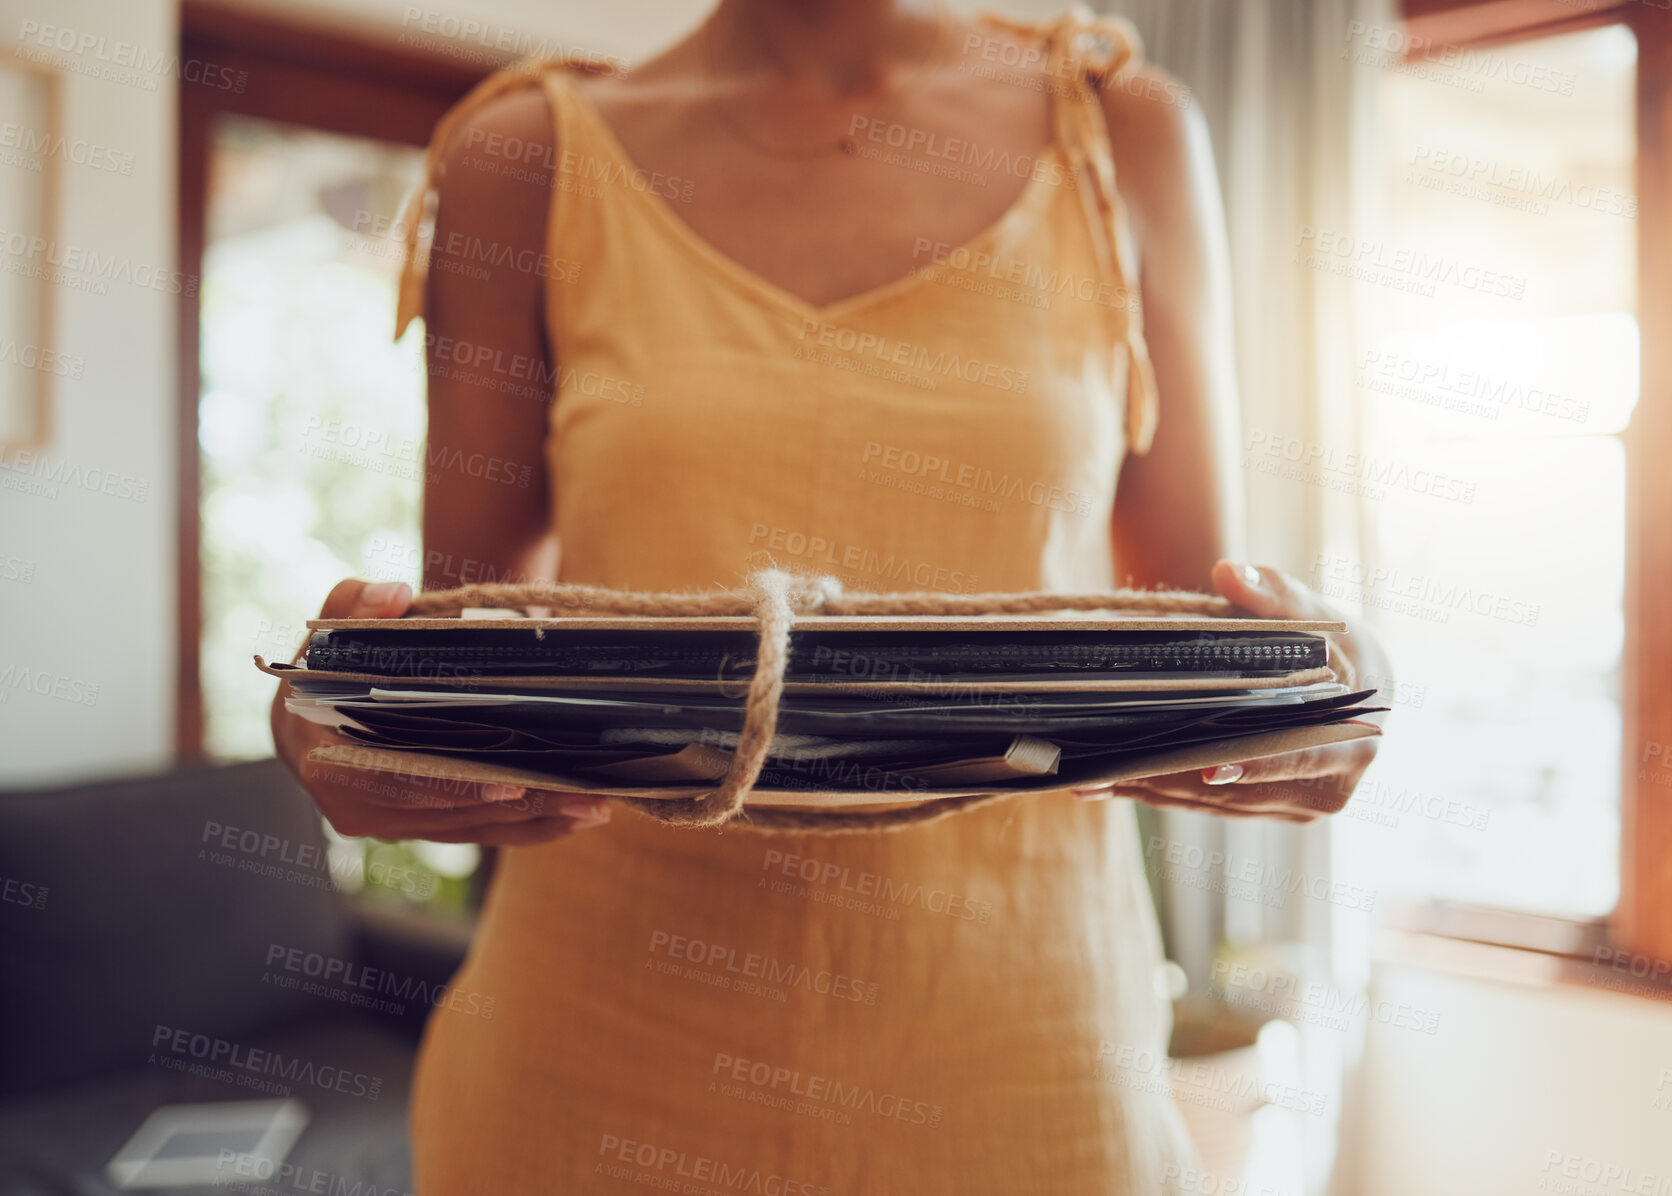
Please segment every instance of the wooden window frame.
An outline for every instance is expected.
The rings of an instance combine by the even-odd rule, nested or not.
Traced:
[[[1590,923],[1435,902],[1401,904],[1389,918],[1402,955],[1444,962],[1463,957],[1502,971],[1507,947],[1560,962],[1558,966],[1509,969],[1555,982],[1616,986],[1618,972],[1663,979],[1672,967],[1672,787],[1653,778],[1672,778],[1672,623],[1664,612],[1672,597],[1672,473],[1664,464],[1672,454],[1672,341],[1662,335],[1641,337],[1641,386],[1638,404],[1622,437],[1627,463],[1625,626],[1622,669],[1621,896],[1613,915]],[[1672,0],[1402,0],[1411,59],[1443,57],[1458,48],[1503,45],[1619,23],[1637,39],[1636,132],[1638,319],[1641,329],[1672,328]],[[1672,998],[1672,984],[1653,978],[1631,990]],[[1412,948],[1423,937],[1452,940],[1454,948]],[[1650,745],[1660,745],[1659,768],[1648,767]]]
[[[1435,57],[1449,47],[1475,48],[1546,37],[1624,21],[1629,10],[1643,7],[1638,0],[1509,0],[1402,0],[1401,8],[1405,27],[1417,42],[1408,52],[1409,57]]]
[[[1672,638],[1666,607],[1672,600],[1672,471],[1666,467],[1672,444],[1672,346],[1663,331],[1672,326],[1672,12],[1645,9],[1633,15],[1638,39],[1637,127],[1638,135],[1639,325],[1658,334],[1642,336],[1642,382],[1640,398],[1627,434],[1628,510],[1624,692],[1625,696],[1622,890],[1629,895],[1616,914],[1618,944],[1658,960],[1672,960],[1672,787],[1654,783],[1646,766],[1648,745],[1661,744],[1663,762],[1672,768]]]
[[[206,237],[208,171],[214,120],[221,114],[238,114],[342,134],[425,147],[440,116],[499,63],[458,58],[393,45],[386,39],[340,27],[298,23],[250,13],[199,0],[186,0],[181,12],[180,61],[209,63],[220,69],[207,77],[241,81],[242,88],[183,83],[178,98],[178,250],[182,275],[201,280]],[[201,675],[201,486],[199,444],[200,287],[186,287],[178,305],[179,380],[177,418],[177,668],[175,754],[180,763],[199,762],[204,756],[204,714]]]

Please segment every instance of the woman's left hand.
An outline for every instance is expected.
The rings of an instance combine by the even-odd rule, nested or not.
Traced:
[[[1342,809],[1377,752],[1378,738],[1368,738],[1186,773],[1169,774],[1121,784],[1074,790],[1082,799],[1091,800],[1117,796],[1134,798],[1154,805],[1204,811],[1228,817],[1268,817],[1304,823]],[[1342,620],[1346,617],[1295,578],[1274,569],[1219,561],[1211,572],[1215,588],[1233,604],[1261,618]],[[1392,696],[1392,682],[1387,660],[1374,635],[1362,624],[1350,620],[1347,636],[1330,634],[1332,659],[1347,664],[1347,675],[1361,687],[1377,687],[1381,697]],[[1380,725],[1381,714],[1364,718]]]

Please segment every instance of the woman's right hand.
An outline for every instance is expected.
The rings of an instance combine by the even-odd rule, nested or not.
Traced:
[[[609,821],[609,805],[604,799],[582,793],[547,791],[511,785],[421,779],[347,768],[306,759],[314,748],[330,746],[363,746],[331,729],[284,710],[290,686],[282,681],[271,711],[276,753],[310,794],[334,829],[342,835],[390,840],[414,839],[499,846],[518,846],[550,841]],[[369,583],[348,578],[332,589],[319,614],[321,619],[401,617],[412,601],[412,590],[404,583]]]

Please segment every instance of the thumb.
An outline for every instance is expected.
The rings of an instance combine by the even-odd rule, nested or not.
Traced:
[[[371,583],[355,579],[344,579],[333,588],[321,608],[320,617],[326,619],[363,618],[379,619],[400,617],[410,605],[413,597],[411,587],[403,582]]]
[[[1334,618],[1333,613],[1326,613],[1318,599],[1304,586],[1279,570],[1221,560],[1212,569],[1212,581],[1221,594],[1235,605],[1260,618]]]

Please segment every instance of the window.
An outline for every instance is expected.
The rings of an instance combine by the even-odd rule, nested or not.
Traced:
[[[1383,892],[1583,918],[1609,915],[1619,898],[1623,611],[1627,534],[1625,444],[1640,389],[1634,115],[1636,41],[1618,24],[1403,66],[1384,79],[1381,150],[1390,185],[1378,234],[1328,248],[1358,271],[1374,316],[1370,348],[1358,372],[1367,457],[1376,461],[1361,509],[1362,559],[1319,559],[1315,581],[1331,597],[1365,608],[1400,670],[1393,734],[1337,831],[1340,866],[1375,879]]]
[[[423,363],[420,339],[390,342],[401,242],[388,234],[400,199],[417,183],[423,157],[417,149],[227,114],[214,123],[202,294],[200,370],[202,669],[205,754],[222,759],[266,757],[272,750],[264,688],[249,685],[250,655],[287,661],[301,643],[322,594],[346,575],[417,581],[415,550],[422,493]]]

